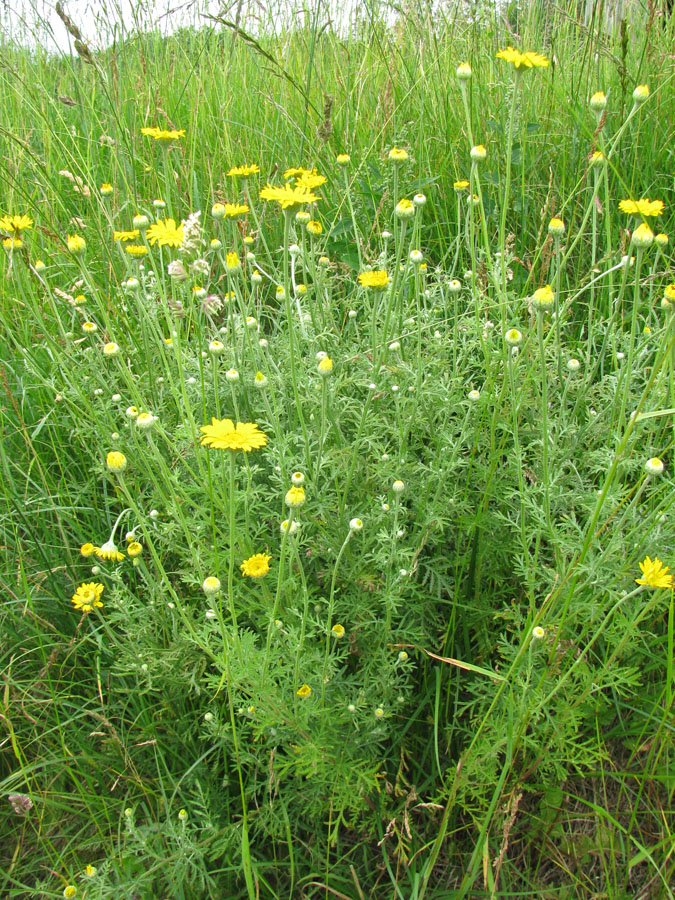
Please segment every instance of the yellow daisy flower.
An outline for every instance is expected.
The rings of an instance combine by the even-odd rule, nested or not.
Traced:
[[[498,51],[496,58],[504,60],[514,65],[517,70],[521,69],[527,69],[535,67],[549,67],[549,61],[545,56],[533,51],[528,51],[524,53],[510,46],[505,49]]]
[[[105,543],[99,548],[95,548],[95,555],[100,559],[107,561],[119,562],[124,559],[125,554],[119,551],[113,541],[111,540]]]
[[[292,187],[287,184],[280,188],[269,185],[260,192],[259,197],[264,200],[278,202],[283,210],[290,209],[318,201],[320,198],[310,190],[303,186]]]
[[[145,127],[141,129],[141,133],[158,141],[167,142],[181,138],[185,136],[185,130],[164,130],[157,127]]]
[[[243,562],[240,566],[243,575],[255,578],[260,578],[267,574],[270,570],[269,563],[271,556],[263,553],[259,553],[252,556]]]
[[[664,203],[660,200],[651,201],[644,198],[637,201],[629,200],[628,199],[620,201],[619,208],[622,212],[629,214],[646,217],[655,217],[661,215],[664,210]]]
[[[386,288],[389,283],[389,277],[387,272],[383,270],[377,270],[375,271],[364,272],[358,275],[359,284],[374,290],[382,290]]]
[[[0,218],[0,229],[9,232],[19,232],[26,229],[30,229],[33,225],[33,221],[28,215],[8,215]]]
[[[184,236],[183,225],[176,225],[174,218],[169,218],[164,220],[159,219],[148,228],[147,233],[148,241],[152,247],[157,243],[160,247],[165,246],[178,247],[182,246]]]
[[[255,164],[249,164],[231,168],[227,173],[228,176],[233,177],[237,176],[242,177],[248,177],[252,175],[260,173],[259,165]]]
[[[92,611],[95,607],[100,609],[103,605],[100,599],[105,585],[95,582],[85,583],[78,586],[75,593],[72,597],[72,601],[74,608],[86,613]]]
[[[648,555],[644,561],[639,564],[643,577],[635,580],[637,584],[655,588],[673,588],[673,575],[668,573],[670,568],[664,565],[657,557],[653,561]]]
[[[213,449],[240,450],[246,452],[263,447],[267,444],[267,437],[259,428],[257,424],[236,422],[229,419],[218,420],[213,416],[211,425],[201,426],[200,431],[204,434],[200,442],[202,446],[208,446]]]
[[[114,231],[113,236],[113,240],[123,242],[133,241],[138,239],[140,235],[139,229],[132,229],[134,230],[122,231]]]

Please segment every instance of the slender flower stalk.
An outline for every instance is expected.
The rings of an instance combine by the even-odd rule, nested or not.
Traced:
[[[305,421],[298,387],[297,366],[298,355],[294,316],[291,303],[290,256],[289,248],[290,244],[290,237],[291,219],[294,214],[294,208],[284,209],[283,279],[285,312],[288,325],[289,345],[289,357],[291,381],[294,396],[295,408],[302,429],[305,448],[305,461],[308,472],[312,470],[312,465],[307,426]]]
[[[499,244],[501,279],[501,287],[504,297],[507,289],[505,248],[506,238],[506,222],[508,206],[510,201],[512,154],[513,146],[513,131],[521,72],[521,68],[515,67],[514,72],[513,89],[507,130],[506,159],[506,167],[503,194],[501,200],[501,209],[498,240]]]
[[[633,365],[640,300],[640,278],[644,249],[638,246],[636,252],[634,286],[630,334],[627,357],[625,361],[625,366],[622,371],[623,381],[623,390],[618,424],[620,428],[625,427],[625,417],[633,373]]]
[[[537,322],[537,333],[540,357],[541,371],[541,406],[542,428],[542,464],[543,470],[542,475],[544,490],[544,509],[549,538],[554,546],[557,559],[557,549],[554,530],[551,517],[549,455],[550,438],[548,416],[548,386],[547,381],[548,375],[546,361],[543,328],[544,311],[540,309],[536,312]]]
[[[329,654],[331,642],[331,630],[333,623],[333,615],[335,592],[337,573],[340,563],[348,545],[354,533],[354,529],[350,527],[346,536],[338,553],[333,569],[329,594],[328,612],[327,619],[325,645],[321,684],[321,701],[323,706]]]

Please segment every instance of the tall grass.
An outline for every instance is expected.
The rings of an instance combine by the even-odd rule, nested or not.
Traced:
[[[236,10],[179,33],[137,32],[101,51],[57,56],[7,43],[0,52],[0,214],[31,216],[14,249],[7,227],[0,288],[2,655],[0,774],[6,806],[0,829],[0,890],[9,897],[399,897],[673,897],[673,591],[635,584],[647,556],[673,566],[673,451],[675,396],[675,292],[670,243],[635,244],[640,218],[620,211],[619,200],[650,197],[665,204],[654,231],[672,232],[673,23],[656,16],[611,36],[581,22],[575,5],[531,4],[497,13],[454,6],[363,4],[349,22],[318,1],[289,14]],[[320,230],[258,195],[297,165],[325,175],[310,213]],[[268,443],[250,452],[209,449],[199,443],[211,418],[258,424]],[[112,233],[132,229],[134,218],[186,220],[182,248],[154,244],[141,219],[135,258]],[[496,56],[507,44],[544,53],[551,65],[521,73]],[[79,584],[103,584],[102,607],[81,614],[70,601]],[[141,134],[146,125],[186,131],[166,146]],[[258,553],[269,556],[270,571],[252,579],[240,565]],[[222,220],[210,212],[221,201],[246,204],[248,213]],[[110,540],[126,555],[118,562],[90,554]],[[385,291],[361,285],[359,274],[387,272]],[[257,163],[261,175],[227,177],[230,167]],[[602,89],[607,111],[593,114],[588,101]],[[395,214],[398,202],[416,197],[410,219]],[[67,250],[68,234],[85,237],[83,254]],[[288,507],[294,482],[305,491],[304,503]],[[462,88],[455,70],[465,60],[473,72]],[[111,450],[125,455],[126,469],[105,463]],[[553,216],[564,220],[564,234],[548,233]],[[389,159],[393,146],[407,150],[404,162]],[[469,156],[479,143],[487,148],[484,162]],[[143,430],[137,412],[157,417]],[[632,93],[648,83],[646,102]]]

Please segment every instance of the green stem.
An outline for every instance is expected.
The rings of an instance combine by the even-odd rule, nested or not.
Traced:
[[[513,129],[519,83],[521,71],[515,68],[514,73],[513,94],[510,108],[507,137],[507,148],[506,169],[499,229],[499,241],[501,284],[502,294],[506,296],[506,262],[505,257],[506,223],[507,210],[510,198]]]
[[[624,381],[619,422],[619,426],[623,428],[633,372],[632,369],[636,337],[638,316],[640,301],[640,274],[644,250],[639,246],[636,251],[635,272],[633,306],[631,320],[631,328],[627,359],[623,375]]]
[[[323,668],[321,686],[321,705],[323,705],[325,690],[327,668],[330,646],[333,610],[336,579],[339,565],[348,544],[353,534],[351,527],[337,555],[332,576],[329,597],[328,617],[326,627],[326,635]]]
[[[537,331],[540,355],[541,371],[541,400],[542,422],[542,456],[544,491],[544,506],[546,522],[551,542],[555,548],[555,537],[551,518],[550,501],[549,459],[548,455],[549,445],[547,372],[543,331],[543,311],[539,310],[537,314]]]

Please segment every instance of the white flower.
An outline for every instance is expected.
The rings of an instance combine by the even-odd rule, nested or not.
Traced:
[[[657,476],[662,475],[664,471],[664,463],[658,457],[654,457],[646,461],[644,468],[649,475]]]
[[[300,528],[300,523],[286,519],[281,522],[280,526],[280,530],[282,535],[287,533],[292,536],[298,532]]]
[[[159,418],[147,412],[141,412],[135,419],[137,427],[143,430],[150,430],[158,419]]]
[[[209,576],[203,581],[202,588],[205,594],[209,596],[216,594],[221,588],[221,583],[219,579],[215,576]]]

